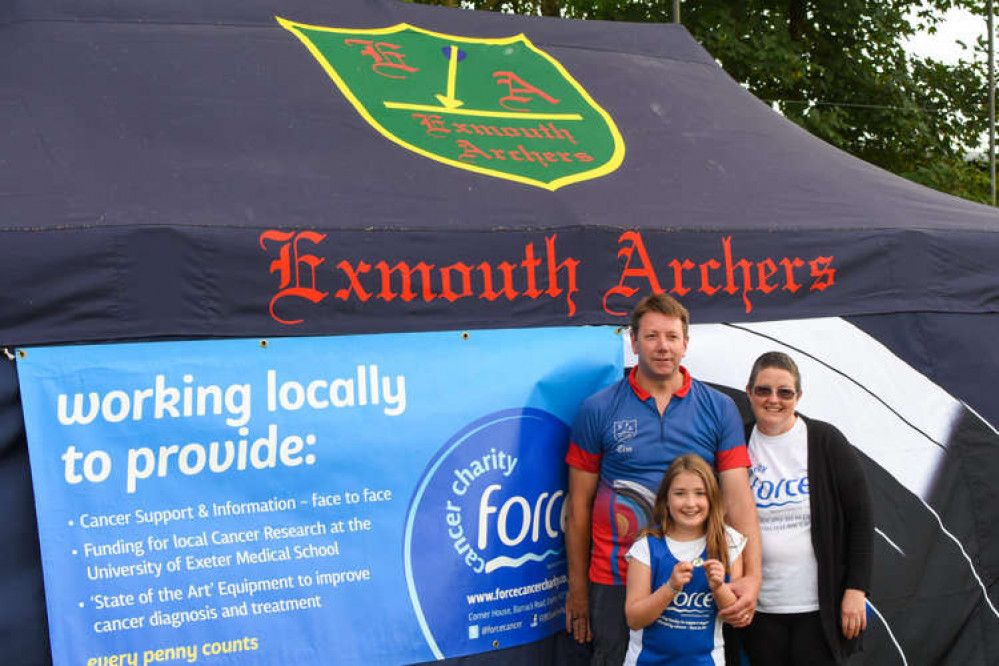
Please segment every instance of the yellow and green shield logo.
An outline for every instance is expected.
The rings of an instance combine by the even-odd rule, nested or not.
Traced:
[[[280,24],[299,38],[365,120],[389,139],[410,150],[451,166],[554,190],[571,183],[599,177],[614,171],[623,161],[624,143],[612,119],[556,59],[534,46],[523,34],[501,39],[479,39],[439,34],[404,24],[379,29],[361,30],[305,25],[277,18]]]

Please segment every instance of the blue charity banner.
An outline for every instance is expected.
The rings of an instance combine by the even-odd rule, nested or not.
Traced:
[[[54,666],[149,666],[153,664],[400,664],[448,658],[536,641],[563,627],[566,575],[563,536],[569,426],[582,399],[622,376],[621,337],[612,327],[566,328],[65,346],[19,350],[18,369],[37,511]]]

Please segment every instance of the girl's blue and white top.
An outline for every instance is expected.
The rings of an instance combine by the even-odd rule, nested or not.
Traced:
[[[624,666],[640,666],[666,663],[672,666],[725,666],[721,619],[703,567],[695,567],[692,578],[674,598],[656,621],[643,629],[630,632],[630,642]],[[663,539],[647,536],[636,540],[627,557],[651,567],[653,592],[668,581],[677,562],[690,561],[697,557],[707,560],[706,537],[690,541],[678,541],[668,538]],[[726,527],[730,563],[740,555],[746,543],[745,537],[733,529]]]

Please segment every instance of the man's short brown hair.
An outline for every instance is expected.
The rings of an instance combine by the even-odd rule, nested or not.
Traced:
[[[633,337],[637,335],[641,318],[649,312],[656,312],[666,316],[678,318],[681,322],[685,339],[689,337],[689,312],[685,307],[672,297],[664,293],[650,295],[644,298],[637,304],[630,315],[631,323],[631,333]]]

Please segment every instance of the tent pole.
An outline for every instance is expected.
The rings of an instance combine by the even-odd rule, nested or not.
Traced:
[[[677,24],[681,23],[680,12],[680,0],[673,0],[673,10],[672,14],[673,20],[672,22]]]
[[[995,147],[995,82],[994,59],[994,27],[993,0],[987,0],[988,53],[989,104],[989,152],[991,205],[996,206],[996,170]]]

